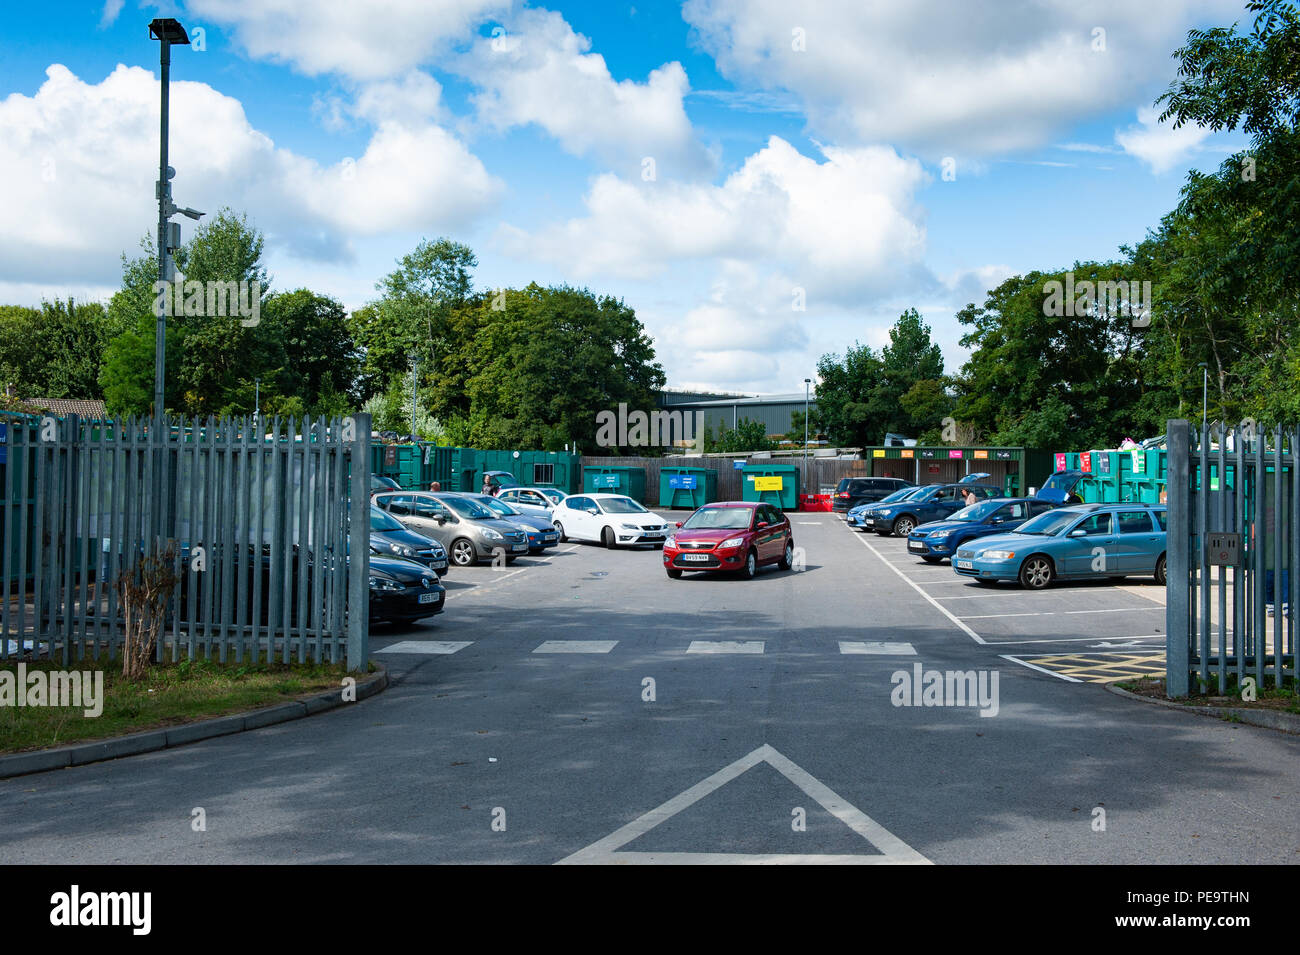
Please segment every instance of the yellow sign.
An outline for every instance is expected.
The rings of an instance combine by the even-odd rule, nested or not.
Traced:
[[[873,457],[878,458],[885,458],[885,449],[873,449]]]
[[[910,459],[914,458],[914,453],[913,449],[903,449],[901,452],[901,457],[905,459]]]
[[[973,453],[973,459],[988,459],[988,450],[975,450]]]
[[[783,489],[783,477],[779,476],[754,476],[754,487],[755,491],[779,491]]]

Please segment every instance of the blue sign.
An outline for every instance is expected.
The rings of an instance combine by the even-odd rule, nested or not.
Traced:
[[[598,488],[602,487],[615,488],[619,487],[619,474],[598,474],[593,476],[593,486]]]
[[[669,475],[669,484],[671,489],[697,489],[697,477],[694,475]]]
[[[744,468],[746,462],[742,460],[738,460],[733,462],[733,469],[740,470]]]
[[[0,423],[0,463],[7,463],[7,424]]]

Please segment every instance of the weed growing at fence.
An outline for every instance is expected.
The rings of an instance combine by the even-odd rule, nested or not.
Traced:
[[[177,581],[175,570],[176,554],[174,546],[170,545],[160,551],[145,556],[135,568],[124,569],[114,584],[124,608],[125,623],[122,672],[127,679],[139,681],[146,676],[157,642],[157,638],[165,623],[166,606]]]

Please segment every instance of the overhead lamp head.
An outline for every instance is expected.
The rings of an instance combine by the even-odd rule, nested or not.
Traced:
[[[149,27],[151,38],[175,45],[190,45],[190,40],[186,31],[179,21],[173,18],[158,18],[150,22]]]

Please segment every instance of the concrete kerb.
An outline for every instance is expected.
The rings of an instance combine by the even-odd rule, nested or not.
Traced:
[[[1276,710],[1201,706],[1151,698],[1125,690],[1117,686],[1108,684],[1105,688],[1110,692],[1126,698],[1187,713],[1257,726],[1300,735],[1300,715]]]
[[[298,719],[345,705],[340,688],[284,703],[243,713],[68,746],[0,756],[0,779],[155,751]],[[389,680],[388,668],[376,663],[376,672],[356,684],[356,702],[364,700],[387,688]]]

